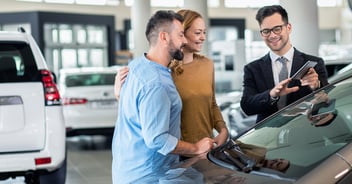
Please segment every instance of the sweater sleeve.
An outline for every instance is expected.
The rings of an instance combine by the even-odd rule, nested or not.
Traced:
[[[214,67],[212,73],[213,78],[212,83],[212,91],[213,89],[212,98],[212,102],[213,120],[213,128],[214,128],[218,131],[216,132],[220,132],[222,128],[227,128],[225,122],[223,118],[219,107],[216,101],[215,94],[215,84]]]

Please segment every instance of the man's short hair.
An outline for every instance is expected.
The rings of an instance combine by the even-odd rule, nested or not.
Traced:
[[[288,15],[287,12],[282,6],[278,5],[272,5],[270,6],[265,6],[261,8],[257,11],[256,18],[257,22],[258,20],[259,25],[261,25],[263,20],[267,17],[272,15],[276,13],[279,13],[281,16],[284,23],[287,24],[289,23],[288,19]]]
[[[182,24],[183,20],[183,17],[180,15],[171,10],[158,10],[149,20],[146,29],[145,33],[147,38],[148,42],[151,43],[155,41],[159,33],[159,32],[164,31],[170,32],[170,28],[172,28],[172,26],[171,26],[174,20],[177,20],[181,22]]]

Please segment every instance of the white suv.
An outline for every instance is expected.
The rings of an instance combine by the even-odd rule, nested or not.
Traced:
[[[54,80],[53,74],[49,71],[43,56],[32,36],[23,32],[0,32],[0,140],[0,180],[4,180],[10,177],[24,176],[26,183],[57,183],[64,184],[66,176],[66,158],[65,127],[60,96]]]

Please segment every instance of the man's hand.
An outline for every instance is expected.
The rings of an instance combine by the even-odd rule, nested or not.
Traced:
[[[119,100],[120,96],[120,93],[121,87],[125,80],[127,76],[129,69],[126,65],[125,67],[124,67],[119,70],[118,71],[115,77],[114,88],[114,93],[117,100]]]
[[[204,138],[197,142],[195,145],[197,149],[196,148],[196,153],[197,155],[209,152],[213,147],[214,140],[210,138],[206,138],[208,137]]]
[[[308,72],[303,77],[300,81],[302,86],[308,86],[313,90],[314,90],[320,87],[320,82],[318,76],[318,75],[314,69],[315,68],[310,68]]]
[[[290,93],[295,92],[300,89],[298,88],[300,87],[296,86],[291,88],[288,88],[288,85],[291,80],[291,78],[287,78],[289,79],[286,79],[277,84],[272,90],[271,88],[270,95],[270,96],[274,98],[277,97],[286,95]]]
[[[210,151],[213,148],[214,140],[210,138],[206,137],[202,139],[194,144],[180,140],[178,142],[175,149],[170,153],[184,155],[191,157],[206,153]]]

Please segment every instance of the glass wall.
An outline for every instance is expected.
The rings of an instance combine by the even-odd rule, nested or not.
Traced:
[[[53,68],[55,72],[62,68],[89,67],[100,67],[108,65],[108,60],[107,53],[108,55],[107,34],[106,27],[102,26],[91,25],[67,24],[45,24],[44,28],[45,54],[47,58],[47,62],[50,68]]]

